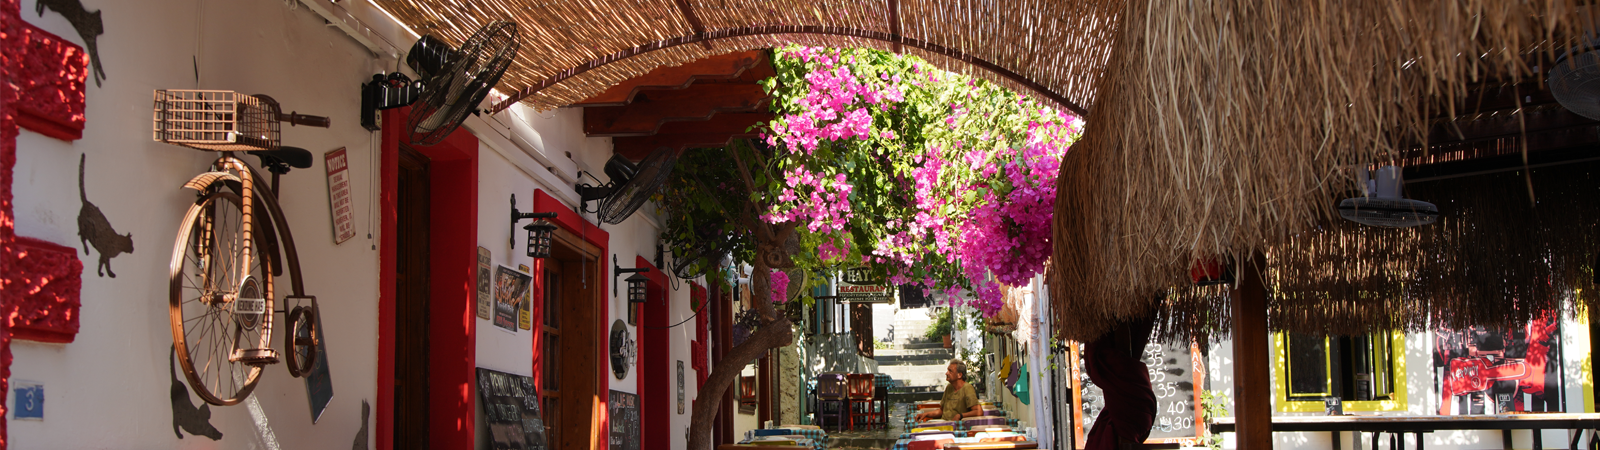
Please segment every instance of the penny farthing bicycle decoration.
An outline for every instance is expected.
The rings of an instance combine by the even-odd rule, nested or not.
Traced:
[[[316,329],[317,299],[305,294],[294,240],[276,197],[278,177],[293,168],[308,168],[313,164],[310,151],[279,145],[281,122],[327,128],[328,118],[283,112],[271,97],[210,90],[156,90],[154,94],[154,140],[199,150],[222,152],[210,168],[182,186],[196,191],[196,197],[180,223],[170,265],[169,312],[176,354],[192,390],[208,403],[221,406],[239,403],[251,393],[265,367],[283,360],[294,377],[304,376],[315,362],[321,330]],[[275,277],[281,277],[286,264],[292,293],[285,299],[293,308],[275,309]],[[263,177],[238,157],[241,151],[258,157],[272,175],[270,190],[256,184]],[[288,324],[283,343],[285,356],[272,348],[275,315],[283,313]]]

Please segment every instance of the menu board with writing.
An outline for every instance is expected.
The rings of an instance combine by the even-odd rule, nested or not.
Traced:
[[[543,450],[547,448],[547,439],[539,408],[539,396],[531,377],[511,374],[477,367],[478,394],[487,432],[487,440],[493,450]]]
[[[608,404],[610,425],[609,436],[609,445],[611,450],[640,450],[640,423],[639,398],[637,394],[611,390]]]
[[[1146,444],[1179,444],[1187,446],[1196,445],[1199,436],[1203,436],[1202,410],[1200,406],[1200,388],[1203,384],[1203,363],[1200,359],[1198,349],[1193,345],[1175,345],[1151,341],[1145,347],[1141,358],[1148,368],[1148,373],[1157,402],[1157,415]],[[1086,444],[1087,433],[1091,430],[1096,418],[1105,405],[1104,393],[1089,378],[1084,364],[1083,345],[1079,344],[1073,350],[1073,375],[1075,416],[1077,443],[1080,448]]]

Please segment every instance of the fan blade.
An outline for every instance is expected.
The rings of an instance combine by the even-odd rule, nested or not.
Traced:
[[[600,219],[607,223],[619,224],[636,211],[666,182],[681,152],[670,147],[662,147],[653,152],[638,165],[638,170],[630,180],[617,187],[616,191],[605,199],[600,209]]]
[[[411,135],[413,145],[435,145],[460,126],[468,114],[472,113],[499,81],[516,56],[520,45],[515,23],[500,21],[488,24],[479,30],[451,55],[447,66],[425,80],[423,94],[413,107],[408,123]]]

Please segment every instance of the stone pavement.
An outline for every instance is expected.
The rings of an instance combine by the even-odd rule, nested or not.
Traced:
[[[895,442],[905,431],[905,422],[913,405],[909,403],[896,403],[891,405],[888,429],[829,431],[827,448],[831,450],[889,450]]]

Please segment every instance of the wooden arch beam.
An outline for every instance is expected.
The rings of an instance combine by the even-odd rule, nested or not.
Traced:
[[[1068,100],[1062,95],[1049,89],[1026,77],[988,61],[942,45],[889,33],[851,28],[817,26],[776,25],[733,28],[666,39],[612,53],[575,67],[564,70],[540,82],[513,93],[506,99],[493,104],[488,110],[491,114],[500,112],[531,95],[582,73],[634,56],[687,44],[695,44],[720,39],[753,36],[791,34],[812,34],[856,37],[909,46],[950,58],[990,71],[1050,99],[1080,117],[1087,117],[1087,110]]]

